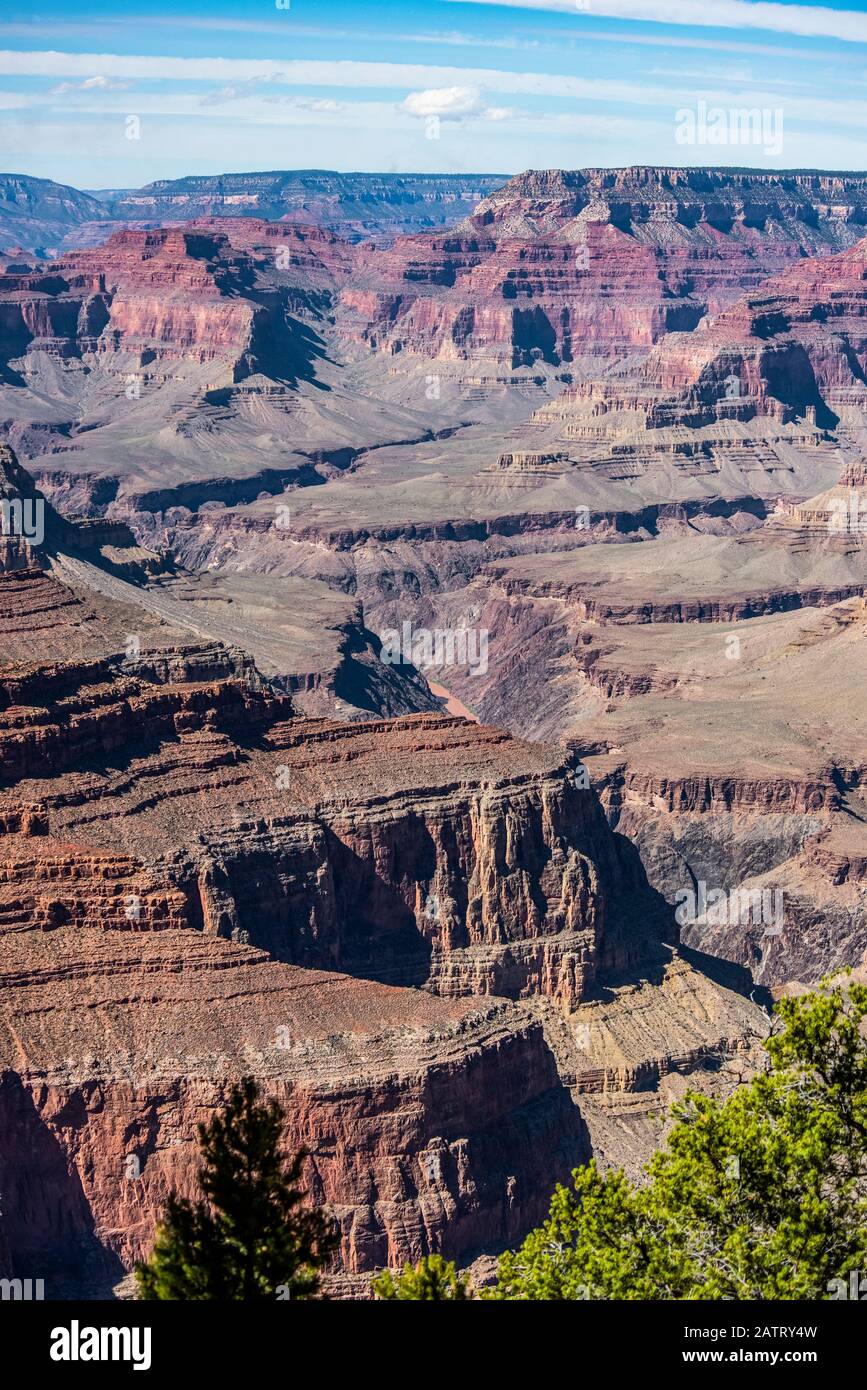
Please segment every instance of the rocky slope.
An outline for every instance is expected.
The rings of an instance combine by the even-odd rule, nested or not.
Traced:
[[[436,672],[466,707],[528,735],[580,738],[588,720],[603,749],[630,749],[626,781],[664,798],[646,732],[669,718],[694,755],[678,772],[664,829],[631,825],[655,882],[672,901],[686,869],[716,883],[728,854],[743,879],[788,865],[814,828],[799,789],[822,787],[822,808],[837,811],[858,774],[839,720],[827,767],[802,753],[823,732],[818,661],[803,673],[808,696],[791,717],[791,689],[760,661],[720,668],[742,682],[717,680],[714,663],[731,624],[750,624],[770,642],[842,652],[865,581],[857,527],[830,530],[859,494],[864,436],[864,254],[862,176],[659,170],[524,175],[490,197],[453,231],[360,251],[328,232],[248,217],[207,218],[184,229],[124,233],[106,246],[30,270],[11,259],[0,280],[6,380],[0,387],[6,436],[21,439],[42,488],[62,512],[87,512],[93,527],[123,524],[155,555],[171,547],[189,575],[160,574],[137,596],[107,584],[108,537],[64,575],[83,595],[100,593],[202,642],[249,643],[263,670],[317,714],[397,713],[430,706],[412,671],[380,678],[374,633],[405,622],[491,631],[491,673]],[[703,801],[695,779],[736,787],[735,807],[777,805],[777,770],[783,769],[782,813],[804,818],[796,824],[732,822],[718,837],[688,832],[701,847],[681,856],[675,819]],[[732,704],[766,692],[757,728],[772,727],[770,784],[763,751],[726,739]],[[852,956],[859,936],[804,951],[805,970]],[[580,322],[581,352],[566,362],[570,325]],[[310,606],[310,623],[288,623],[282,610]],[[761,975],[779,985],[787,965],[777,958]],[[613,818],[618,794],[606,771],[602,785]],[[758,771],[742,777],[740,757],[757,752]],[[745,936],[730,957],[756,962]],[[728,692],[711,718],[707,688]],[[314,657],[319,621],[332,634]],[[796,872],[810,877],[818,861],[809,856]]]
[[[449,522],[524,511],[562,513],[577,503],[567,465],[587,461],[580,502],[594,510],[629,513],[693,496],[697,479],[709,500],[786,492],[808,496],[835,479],[812,475],[828,429],[853,388],[843,358],[804,366],[804,345],[782,342],[786,306],[725,312],[715,328],[704,320],[793,261],[793,292],[821,297],[822,287],[799,284],[805,255],[817,252],[836,261],[827,285],[849,265],[852,284],[846,314],[857,316],[857,256],[832,255],[863,231],[863,181],[856,176],[767,176],[708,171],[630,170],[521,177],[484,200],[473,215],[447,233],[402,238],[390,247],[353,246],[329,230],[250,216],[205,216],[183,228],[119,232],[98,248],[69,252],[50,266],[9,261],[0,277],[0,433],[32,459],[39,482],[62,507],[129,520],[135,514],[250,503],[356,470],[390,447],[403,448],[400,470],[411,469],[418,444],[455,439],[467,448],[442,450],[447,474],[479,473],[465,499],[452,486]],[[817,371],[841,396],[823,412],[810,373]],[[680,441],[664,431],[703,422],[704,434]],[[745,334],[751,345],[742,363],[726,344]],[[815,322],[812,331],[819,357],[829,325]],[[757,427],[755,398],[772,401]]]
[[[762,521],[744,512],[735,532],[674,524],[663,534],[574,548],[486,563],[468,585],[435,596],[435,623],[459,625],[469,612],[489,633],[489,668],[483,676],[453,669],[450,688],[480,715],[530,737],[570,739],[583,753],[614,825],[638,846],[651,880],[674,906],[699,886],[730,898],[719,912],[694,908],[682,924],[685,941],[749,967],[757,979],[777,987],[793,979],[811,982],[839,966],[860,964],[864,952],[867,899],[859,867],[864,842],[864,731],[861,718],[867,561],[862,513],[864,464],[845,464],[838,484],[812,499],[780,506]],[[770,894],[774,920],[741,920],[730,894]]]
[[[43,266],[8,257],[0,281],[0,429],[22,445],[27,474],[5,455],[7,493],[47,498],[45,545],[6,545],[0,587],[7,619],[0,642],[0,1189],[16,1195],[0,1244],[21,1276],[49,1270],[56,1288],[106,1288],[146,1249],[166,1190],[192,1187],[195,1123],[218,1105],[231,1078],[249,1070],[288,1106],[291,1142],[309,1147],[308,1184],[341,1224],[340,1279],[439,1249],[464,1261],[514,1240],[544,1211],[551,1185],[589,1152],[637,1171],[659,1137],[662,1108],[689,1083],[723,1091],[748,1066],[766,1018],[751,1000],[862,959],[867,941],[864,685],[865,474],[864,181],[861,177],[635,170],[524,176],[490,197],[459,227],[373,249],[291,220],[273,224],[206,202],[196,225],[131,231]],[[380,661],[378,633],[404,625],[488,637],[484,671],[456,661],[425,671]],[[442,717],[424,673],[477,717]]]
[[[0,1030],[2,1057],[0,1168],[9,1266],[22,1277],[39,1268],[54,1291],[107,1288],[147,1247],[166,1191],[192,1189],[195,1123],[220,1103],[230,1078],[251,1071],[288,1107],[290,1142],[307,1146],[309,1190],[333,1210],[341,1229],[340,1268],[353,1274],[440,1248],[463,1259],[516,1238],[543,1212],[551,1185],[592,1149],[613,1158],[615,1133],[644,1153],[666,1075],[690,1074],[712,1086],[726,1057],[750,1050],[762,1029],[762,1015],[746,1000],[698,973],[662,943],[672,924],[627,842],[612,834],[593,792],[580,784],[575,757],[458,720],[428,715],[357,725],[299,718],[287,696],[273,693],[240,653],[185,647],[68,660],[69,613],[55,581],[56,616],[28,660],[0,648]],[[581,1021],[613,987],[627,1012],[630,992],[644,991],[647,1022],[624,1035],[617,1013]]]
[[[294,695],[297,708],[305,714],[333,714],[350,719],[440,710],[440,703],[415,669],[382,664],[378,639],[366,626],[363,606],[314,579],[231,575],[192,576],[178,567],[170,553],[140,547],[129,529],[121,523],[59,516],[9,449],[0,445],[0,506],[22,507],[21,520],[38,525],[40,537],[15,534],[17,513],[10,509],[10,534],[0,537],[0,583],[5,615],[5,649],[9,659],[28,659],[34,639],[43,645],[54,634],[59,654],[91,657],[117,651],[147,651],[173,641],[242,648],[251,654],[263,676],[277,688]]]

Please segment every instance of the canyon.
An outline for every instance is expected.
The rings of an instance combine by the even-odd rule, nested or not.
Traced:
[[[511,1242],[543,1214],[552,1184],[592,1151],[643,1154],[673,1084],[718,1086],[729,1058],[750,1062],[766,1022],[737,975],[715,980],[678,949],[671,913],[648,883],[634,848],[611,829],[575,755],[437,712],[352,720],[303,716],[242,651],[217,642],[192,644],[146,608],[136,618],[132,583],[126,606],[82,582],[75,556],[52,546],[1,576],[7,622],[0,650],[0,734],[2,1127],[3,1243],[10,1269],[40,1268],[54,1290],[106,1291],[146,1252],[167,1191],[194,1190],[195,1123],[224,1097],[231,1077],[251,1073],[285,1103],[290,1141],[307,1149],[306,1184],[339,1220],[342,1288],[362,1288],[364,1271],[440,1249],[466,1260]],[[134,621],[136,648],[119,646]]]
[[[691,1085],[721,1095],[757,1065],[771,999],[864,960],[867,943],[864,681],[867,575],[867,177],[860,175],[634,168],[543,172],[450,188],[444,205],[423,181],[385,229],[387,190],[261,175],[182,181],[141,191],[155,222],[70,234],[51,259],[16,250],[0,269],[0,494],[42,507],[44,537],[5,534],[0,549],[0,1031],[0,1179],[4,1270],[50,1276],[57,1290],[110,1291],[147,1250],[167,1191],[193,1191],[196,1125],[246,1072],[285,1104],[290,1144],[307,1149],[307,1188],[336,1215],[341,1239],[330,1288],[357,1296],[375,1269],[439,1250],[466,1266],[515,1242],[545,1212],[552,1187],[590,1154],[636,1175],[659,1140],[667,1104]],[[382,661],[386,631],[485,638],[485,660]],[[124,195],[111,203],[129,223],[145,203]]]

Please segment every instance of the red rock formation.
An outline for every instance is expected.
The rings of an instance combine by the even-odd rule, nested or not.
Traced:
[[[311,1149],[307,1181],[316,1200],[329,1203],[342,1226],[342,1267],[355,1272],[441,1248],[456,1254],[515,1237],[541,1214],[549,1186],[586,1150],[583,1129],[537,1021],[505,1003],[449,1000],[309,969],[313,962],[366,957],[375,930],[386,973],[412,975],[453,913],[455,924],[439,949],[450,965],[430,986],[472,996],[492,986],[563,988],[565,963],[582,956],[594,971],[601,946],[603,884],[581,850],[558,849],[557,802],[564,778],[527,749],[522,772],[502,735],[479,741],[461,721],[424,719],[362,729],[294,720],[290,704],[244,682],[184,680],[180,654],[124,677],[107,662],[20,670],[3,681],[0,914],[0,1004],[3,1064],[0,1181],[7,1196],[5,1234],[14,1267],[99,1284],[145,1252],[167,1190],[191,1191],[196,1165],[194,1123],[223,1097],[227,1079],[252,1069],[288,1108],[288,1142]],[[586,898],[549,922],[535,922],[537,978],[523,965],[526,925],[517,914],[521,892],[557,891],[550,866],[532,866],[533,835],[548,835],[562,875],[586,876]],[[475,802],[479,837],[490,834],[505,877],[491,883],[481,846],[459,845],[461,819]],[[515,937],[514,979],[503,976],[510,948],[496,948],[496,933]],[[266,944],[292,967],[226,937]],[[610,840],[597,811],[587,832]],[[450,787],[439,765],[465,766]],[[611,948],[617,954],[616,902],[611,898]],[[461,949],[481,931],[493,944]],[[477,786],[487,764],[490,789]],[[547,951],[540,933],[556,934]]]
[[[862,234],[867,206],[867,188],[862,178],[749,174],[723,170],[640,169],[530,172],[519,176],[486,198],[467,221],[443,236],[403,238],[365,267],[342,300],[357,318],[356,333],[374,349],[455,358],[492,357],[512,366],[618,357],[632,349],[649,347],[670,331],[694,329],[704,314],[717,312],[744,291],[805,254],[827,253],[852,244]]]
[[[544,1210],[552,1181],[586,1150],[580,1118],[559,1078],[539,1020],[503,1001],[456,1001],[275,963],[260,951],[193,932],[115,933],[64,929],[43,935],[30,932],[0,937],[0,1045],[7,1066],[0,1076],[0,1178],[5,1196],[2,1222],[14,1270],[47,1278],[49,1297],[68,1287],[109,1286],[150,1248],[155,1223],[169,1190],[193,1195],[198,1165],[195,1125],[224,1101],[229,1079],[252,1071],[287,1110],[287,1145],[310,1150],[304,1178],[314,1200],[329,1204],[341,1227],[341,1267],[354,1273],[440,1249],[459,1256],[491,1243],[516,1239]]]
[[[250,219],[243,222],[212,220],[182,228],[118,231],[103,246],[69,253],[46,270],[8,267],[0,279],[0,360],[16,359],[37,349],[60,357],[125,353],[127,370],[169,360],[227,363],[238,380],[252,371],[269,369],[276,354],[282,355],[285,376],[296,356],[288,312],[321,312],[324,294],[352,263],[349,248],[333,235],[311,228],[271,225]]]
[[[77,838],[83,825],[107,848],[118,845],[114,819],[122,813],[124,847],[141,843],[131,828],[140,804],[123,780],[80,777],[73,768],[119,757],[139,739],[143,754],[161,747],[154,773],[176,785],[176,814],[203,777],[233,787],[238,808],[249,785],[251,819],[242,848],[227,837],[187,863],[162,871],[187,904],[187,926],[208,925],[220,934],[243,932],[285,960],[307,965],[334,966],[400,983],[422,983],[445,993],[548,994],[570,1008],[593,984],[600,966],[634,962],[649,939],[629,932],[627,903],[642,891],[632,863],[619,855],[592,795],[576,789],[570,763],[460,720],[428,716],[358,726],[291,719],[291,703],[241,681],[201,680],[202,671],[159,670],[149,657],[123,674],[106,661],[23,668],[0,682],[0,779],[36,789],[44,778],[66,773],[80,786],[68,818],[52,819],[52,832],[64,841]],[[25,882],[36,870],[26,855],[10,879],[22,927],[30,915],[45,916],[44,890]],[[103,903],[88,903],[83,882],[65,910],[69,920],[96,921]],[[304,897],[321,878],[329,890],[311,917]],[[62,879],[67,871],[56,866],[46,877]],[[254,737],[260,752],[241,752]],[[655,905],[647,898],[648,931]],[[114,897],[130,896],[121,882]],[[281,779],[292,796],[279,795]],[[288,799],[292,814],[279,814]]]
[[[589,1152],[584,1122],[571,1092],[579,1069],[554,1025],[553,1000],[567,1014],[609,975],[622,980],[644,959],[658,961],[667,920],[628,846],[612,835],[593,793],[575,784],[576,758],[459,720],[428,715],[356,725],[304,720],[228,654],[171,648],[124,661],[100,656],[62,663],[18,663],[0,673],[0,1157],[5,1249],[16,1273],[47,1277],[53,1288],[104,1288],[148,1248],[156,1216],[169,1189],[191,1192],[196,1168],[195,1124],[221,1102],[229,1079],[250,1071],[287,1107],[289,1143],[310,1150],[306,1180],[315,1200],[328,1203],[341,1226],[341,1267],[351,1274],[439,1249],[460,1257],[516,1239],[544,1211],[552,1184]],[[755,1024],[750,1007],[724,992],[700,1003],[691,1044],[653,1066],[690,1069],[742,1045]]]
[[[783,424],[797,420],[827,428],[867,402],[864,373],[867,356],[867,240],[829,258],[805,261],[770,279],[756,292],[744,296],[693,334],[672,334],[636,369],[575,390],[574,399],[594,403],[599,415],[641,402],[647,409],[647,429],[681,426],[696,428],[718,421],[746,421],[762,415]]]

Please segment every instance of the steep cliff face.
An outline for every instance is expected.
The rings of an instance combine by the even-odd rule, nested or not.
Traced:
[[[359,725],[294,720],[288,699],[176,662],[164,675],[147,656],[140,664],[99,662],[37,667],[6,682],[1,696],[5,730],[0,775],[18,788],[8,810],[42,799],[53,774],[79,786],[74,801],[63,791],[39,860],[29,851],[10,865],[8,886],[21,928],[29,919],[91,925],[108,911],[103,879],[115,879],[113,915],[119,923],[125,898],[139,894],[141,921],[202,927],[225,936],[243,934],[281,959],[455,994],[548,995],[568,1008],[584,997],[605,965],[630,966],[666,928],[659,905],[643,885],[638,865],[612,840],[594,794],[577,786],[577,763],[456,719],[428,716]],[[93,759],[121,758],[147,728],[141,752],[175,788],[170,821],[161,806],[143,804],[126,777],[76,772]],[[76,872],[62,844],[78,842],[85,828],[88,842],[107,852],[125,851],[112,869]],[[215,798],[232,785],[236,822],[201,818],[202,783],[213,778]],[[170,863],[141,851],[181,828],[184,816],[198,849],[176,843]],[[151,907],[143,885],[163,876],[170,890]],[[52,893],[52,885],[68,878],[74,887],[70,902]],[[639,903],[643,930],[629,925]]]
[[[856,176],[781,176],[664,169],[522,175],[483,200],[472,215],[446,233],[401,237],[383,249],[355,248],[326,228],[261,218],[268,176],[246,196],[221,186],[171,193],[173,221],[188,219],[185,226],[119,231],[98,248],[68,252],[48,268],[9,263],[0,282],[0,357],[10,364],[42,351],[64,362],[123,354],[116,371],[142,369],[155,380],[162,361],[227,365],[230,376],[208,384],[224,388],[255,375],[297,382],[316,356],[314,343],[289,316],[307,317],[338,344],[463,364],[481,360],[502,381],[517,369],[581,377],[588,365],[614,361],[679,332],[691,336],[705,315],[721,313],[740,294],[807,256],[826,256],[852,245],[864,231],[867,203],[864,180]],[[768,344],[757,369],[799,394],[806,367]],[[163,205],[160,190],[141,195],[156,216]],[[657,384],[667,390],[677,375],[674,359]]]
[[[864,368],[867,357],[865,270],[867,263],[867,241],[861,241],[850,249],[830,257],[805,261],[764,282],[760,291],[738,298],[732,305],[690,334],[672,333],[639,363],[580,386],[557,403],[562,412],[574,408],[576,436],[582,415],[587,421],[641,410],[647,433],[673,428],[696,429],[728,422],[734,428],[761,418],[780,428],[795,423],[827,430],[863,411],[865,400]]]
[[[157,1217],[170,1190],[193,1195],[198,1164],[195,1125],[223,1102],[230,1079],[252,1071],[287,1110],[287,1143],[310,1150],[304,1178],[315,1201],[329,1204],[341,1227],[341,1268],[355,1273],[441,1249],[458,1256],[515,1237],[542,1213],[550,1184],[588,1149],[582,1121],[560,1079],[539,1022],[506,1002],[453,1001],[274,963],[262,951],[190,932],[115,934],[69,930],[1,937],[2,1050],[8,1064],[0,1082],[0,1155],[6,1242],[16,1274],[47,1278],[49,1296],[69,1287],[105,1289],[149,1249]]]
[[[144,658],[137,675],[104,661],[20,670],[3,687],[2,936],[4,1043],[2,1181],[10,1202],[5,1236],[14,1270],[44,1270],[56,1287],[108,1284],[148,1248],[159,1207],[171,1187],[188,1192],[195,1181],[195,1123],[221,1101],[228,1079],[251,1070],[287,1105],[289,1141],[311,1149],[307,1182],[316,1200],[329,1203],[341,1224],[341,1267],[355,1272],[441,1248],[460,1255],[514,1238],[541,1213],[550,1184],[588,1149],[583,1125],[537,1021],[508,1004],[480,1000],[500,982],[508,946],[459,949],[487,927],[494,943],[517,937],[513,993],[543,985],[520,954],[527,945],[538,973],[548,959],[551,993],[575,976],[551,965],[595,955],[600,870],[585,862],[594,886],[576,922],[554,912],[528,929],[562,936],[549,953],[516,919],[516,900],[539,891],[542,864],[512,865],[501,888],[479,880],[486,849],[466,837],[485,834],[484,797],[444,786],[442,766],[490,767],[493,786],[510,808],[489,806],[488,833],[506,837],[516,855],[539,853],[545,773],[503,774],[511,745],[500,736],[474,749],[455,721],[407,721],[360,730],[296,720],[288,698],[270,696],[247,678],[210,681],[198,655]],[[455,916],[454,936],[439,949],[449,968],[429,968],[439,928],[429,905],[436,887]],[[360,979],[362,963],[396,979],[430,985],[426,993]],[[422,762],[429,768],[413,796],[397,789]],[[512,914],[501,930],[492,918],[498,890]],[[560,877],[586,861],[570,846]],[[21,1031],[26,1016],[41,1021],[26,1040]],[[478,897],[476,923],[468,909],[470,883]],[[315,962],[352,973],[320,974]],[[435,991],[474,998],[435,999]],[[595,832],[609,838],[597,811]]]
[[[302,343],[293,340],[292,312],[320,313],[336,277],[345,273],[350,250],[338,238],[311,228],[273,227],[251,220],[232,241],[219,220],[185,228],[118,231],[99,248],[68,253],[46,270],[8,268],[0,283],[0,356],[8,362],[39,351],[61,359],[123,355],[115,370],[155,367],[166,360],[222,364],[230,369],[229,381],[274,367],[277,357],[289,378],[303,353]]]
[[[712,243],[715,234],[731,235],[755,246],[766,236],[783,243],[778,253],[786,256],[785,242],[792,242],[819,249],[842,249],[860,237],[867,222],[867,178],[862,174],[781,171],[765,173],[747,169],[635,166],[618,169],[530,170],[518,175],[493,192],[477,208],[473,220],[482,225],[502,224],[531,236],[555,232],[590,207],[610,208],[615,224],[652,243],[685,242]]]
[[[443,237],[401,239],[370,268],[369,283],[346,290],[342,301],[357,318],[356,332],[373,348],[393,353],[405,350],[446,359],[490,358],[510,367],[546,362],[555,365],[617,358],[651,346],[672,331],[692,332],[706,313],[717,313],[741,293],[806,255],[826,255],[850,246],[863,235],[867,211],[867,182],[861,176],[767,175],[728,170],[639,169],[527,172],[489,195],[466,221]]]
[[[860,964],[864,951],[864,887],[859,866],[864,852],[865,733],[862,715],[867,554],[858,501],[863,466],[854,462],[831,491],[774,513],[738,536],[681,531],[638,543],[589,545],[555,555],[527,555],[489,566],[467,587],[437,597],[436,623],[458,622],[472,608],[489,632],[489,671],[481,680],[455,671],[451,688],[481,716],[524,736],[566,739],[581,751],[613,826],[637,846],[651,881],[674,907],[703,885],[712,902],[706,912],[692,902],[681,923],[683,941],[746,966],[764,984],[778,988],[793,980],[812,983],[831,970]]]
[[[373,265],[375,280],[369,288],[345,290],[341,302],[361,320],[360,337],[372,347],[394,353],[405,351],[447,359],[492,358],[511,368],[545,362],[556,365],[587,357],[621,355],[631,347],[647,347],[668,331],[693,328],[701,316],[702,308],[660,281],[660,265],[652,247],[643,247],[606,222],[588,222],[582,240],[549,243],[455,233],[439,238],[400,240]]]
[[[440,1249],[461,1259],[516,1239],[544,1210],[551,1187],[596,1145],[587,1127],[629,1132],[637,1112],[617,1120],[617,1102],[670,1073],[695,1072],[753,1044],[762,1022],[752,1004],[669,961],[671,922],[628,845],[613,834],[574,757],[459,720],[426,715],[356,725],[298,718],[287,695],[272,693],[241,655],[208,648],[173,648],[124,657],[5,664],[0,681],[0,1136],[5,1248],[15,1274],[48,1276],[52,1289],[105,1289],[147,1249],[166,1192],[193,1190],[196,1123],[219,1105],[232,1077],[251,1072],[287,1106],[289,1142],[308,1148],[307,1186],[333,1210],[341,1229],[340,1269],[352,1274]],[[649,1026],[634,1031],[629,1066],[601,1040],[590,1062],[572,1032],[601,989],[659,975],[671,979]],[[676,1045],[666,1052],[663,1019],[670,1008],[678,1017]],[[587,1122],[580,1097],[597,1096]],[[650,1093],[640,1116],[662,1101]]]

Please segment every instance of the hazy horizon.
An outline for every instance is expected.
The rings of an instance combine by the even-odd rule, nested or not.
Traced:
[[[318,166],[304,166],[277,168],[224,169],[208,174],[189,169],[186,174],[157,177],[142,185],[122,185],[88,186],[67,183],[44,176],[29,175],[19,169],[0,170],[0,177],[40,178],[94,196],[104,196],[109,193],[131,191],[162,182],[174,182],[197,178],[253,178],[276,174],[319,175],[341,177],[387,177],[411,179],[462,178],[502,178],[504,183],[524,174],[549,172],[553,169],[567,173],[582,173],[594,169],[615,173],[631,168],[652,168],[667,170],[705,169],[709,172],[728,174],[744,173],[758,175],[766,174],[778,177],[812,175],[836,177],[867,177],[867,167],[858,169],[797,167],[765,170],[749,166],[715,164],[699,165],[608,165],[554,166],[522,169],[513,173],[481,168],[464,171],[401,169],[386,171],[367,169],[331,169]]]

